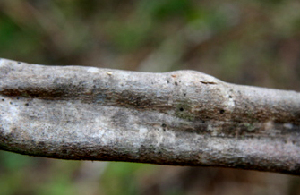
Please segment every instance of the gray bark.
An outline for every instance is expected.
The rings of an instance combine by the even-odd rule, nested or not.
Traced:
[[[248,169],[300,175],[300,93],[294,91],[270,89],[237,85],[224,82],[206,74],[192,71],[183,71],[160,73],[133,72],[78,66],[51,66],[27,64],[4,59],[0,59],[0,149],[27,155],[78,160],[123,161],[160,164],[218,166]]]

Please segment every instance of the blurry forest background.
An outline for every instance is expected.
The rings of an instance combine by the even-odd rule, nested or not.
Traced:
[[[125,0],[121,1],[113,0],[0,0],[0,57],[36,64],[63,65],[83,65],[137,71],[161,72],[188,69],[207,73],[227,82],[273,88],[300,90],[300,2],[296,0],[254,0],[250,1],[216,0]],[[275,195],[300,194],[300,177],[286,175],[229,169],[200,167],[160,166],[129,163],[68,161],[44,158],[36,158],[0,151],[0,195],[66,195],[93,194],[114,195],[123,194],[193,195],[200,194],[210,195],[229,194],[270,194]]]

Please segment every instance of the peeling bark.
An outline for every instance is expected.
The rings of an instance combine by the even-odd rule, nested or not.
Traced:
[[[206,74],[192,71],[182,71],[162,73],[133,72],[77,66],[51,66],[27,64],[4,59],[0,59],[0,149],[27,155],[66,159],[81,160],[123,161],[158,164],[220,166],[300,175],[300,93],[294,91],[270,89],[237,85],[224,82]]]

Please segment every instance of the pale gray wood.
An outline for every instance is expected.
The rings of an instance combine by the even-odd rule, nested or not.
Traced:
[[[0,59],[0,149],[28,155],[67,159],[118,161],[126,161],[157,164],[200,165],[229,167],[294,174],[300,175],[300,93],[294,91],[270,89],[237,85],[224,82],[206,74],[192,71],[183,71],[160,73],[132,72],[79,66],[50,66],[29,64]]]

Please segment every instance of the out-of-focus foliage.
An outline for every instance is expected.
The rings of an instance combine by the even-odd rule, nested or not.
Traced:
[[[267,87],[300,90],[300,2],[296,0],[235,1],[231,0],[218,1],[174,0],[141,0],[137,1],[131,0],[118,1],[114,0],[27,0],[0,0],[0,57],[32,63],[65,65],[76,64],[139,71],[169,71],[181,69],[190,69],[205,72],[225,81]],[[300,194],[299,179],[292,176],[222,169],[140,165],[127,163],[79,162],[27,157],[1,151],[0,156],[0,195],[28,194],[159,194]]]

